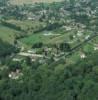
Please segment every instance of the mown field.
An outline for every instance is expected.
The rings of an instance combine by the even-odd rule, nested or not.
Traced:
[[[67,34],[67,32],[63,34],[58,32],[59,33],[55,33],[54,31],[44,31],[42,32],[30,35],[27,37],[20,39],[20,41],[24,44],[29,45],[27,46],[31,46],[36,43],[42,42],[44,44],[56,44],[64,42],[68,42],[69,44],[69,41],[71,45],[75,45],[77,42],[78,41],[74,40],[71,41],[69,37],[70,34],[74,34],[72,32],[68,32]],[[45,34],[49,34],[50,33],[53,35],[43,35]]]
[[[10,0],[11,4],[22,5],[20,4],[25,4],[38,3],[43,2],[48,3],[57,2],[64,1],[62,0]]]
[[[49,35],[51,36],[46,36],[45,37],[44,32],[39,33],[33,34],[27,37],[23,38],[20,40],[21,42],[30,46],[31,46],[36,43],[42,42],[42,43],[46,44],[50,43],[51,40],[60,36],[55,36]]]

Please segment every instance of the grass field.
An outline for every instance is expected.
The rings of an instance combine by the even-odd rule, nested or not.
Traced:
[[[20,41],[25,44],[30,45],[32,46],[34,43],[43,42],[44,44],[48,44],[49,41],[53,38],[58,37],[56,36],[44,36],[43,33],[36,33],[38,34],[33,34],[27,37],[21,39]]]
[[[20,39],[20,41],[24,44],[29,45],[27,46],[31,46],[36,43],[41,42],[45,44],[58,44],[64,42],[69,43],[72,48],[80,43],[85,39],[86,34],[90,34],[91,33],[86,33],[88,32],[84,33],[85,35],[80,36],[82,37],[78,37],[78,36],[72,39],[70,39],[70,35],[73,35],[74,34],[73,31],[66,32],[65,30],[65,33],[62,29],[62,32],[56,31],[44,31],[40,33],[32,34],[27,37]],[[46,36],[42,34],[49,34],[47,33],[52,33],[53,35],[48,35]],[[54,35],[55,34],[60,34],[58,35]],[[89,48],[89,46],[86,48],[85,49]]]
[[[46,31],[43,32],[39,33],[30,35],[30,36],[20,39],[21,42],[30,46],[31,46],[35,43],[41,42],[45,44],[57,44],[65,41],[68,42],[70,41],[69,37],[70,34],[72,34],[72,33],[68,33],[57,35],[48,35],[46,36],[42,34],[49,33],[50,33],[50,32]],[[75,41],[71,41],[72,42],[71,45],[72,45],[77,42]],[[56,33],[51,32],[54,34]]]
[[[13,29],[11,29],[7,27],[0,25],[0,39],[1,39],[7,42],[12,43],[13,43],[15,37],[16,36],[14,35],[19,33]]]
[[[33,31],[35,28],[35,30],[39,28],[44,25],[46,24],[44,22],[36,21],[31,21],[27,20],[23,21],[17,20],[7,20],[7,22],[15,25],[21,27],[22,30],[32,29],[33,27]],[[28,32],[29,32],[29,31],[28,30]]]
[[[21,5],[22,4],[29,4],[42,2],[50,3],[55,2],[59,2],[64,0],[10,0],[11,4]]]

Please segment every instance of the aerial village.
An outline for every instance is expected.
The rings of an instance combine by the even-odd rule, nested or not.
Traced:
[[[17,53],[12,53],[10,56],[13,62],[26,62],[27,58],[30,62],[34,63],[35,62],[39,62],[40,64],[49,63],[52,61],[57,62],[62,59],[66,61],[67,58],[72,59],[72,63],[74,61],[73,57],[84,59],[88,56],[90,52],[98,50],[97,33],[93,31],[96,30],[97,25],[91,25],[96,22],[96,16],[97,8],[93,10],[88,6],[84,7],[82,7],[85,2],[85,4],[89,2],[89,0],[83,0],[72,5],[67,2],[66,1],[65,5],[62,3],[47,4],[43,4],[37,3],[39,4],[23,5],[14,7],[13,5],[9,4],[5,7],[6,6],[1,6],[0,9],[0,19],[1,17],[0,24],[16,31],[14,32],[13,30],[14,35],[15,36],[9,35],[10,42],[15,45],[15,47],[19,49]],[[17,69],[15,73],[17,75],[14,75],[14,72],[11,72],[9,76],[11,79],[11,75],[14,77],[18,75],[19,72],[20,74],[20,70]],[[8,11],[8,18],[4,18],[7,13]],[[75,5],[73,10],[72,11],[71,6]],[[79,20],[79,16],[87,16],[85,17],[80,17],[80,19]],[[10,40],[10,38],[11,37],[14,37],[12,41],[12,38]],[[13,8],[13,10],[9,11]],[[6,10],[6,12],[3,11]],[[16,12],[16,14],[13,13]],[[83,21],[85,22],[80,22]],[[88,25],[89,22],[89,27]],[[18,78],[17,76],[16,79]]]

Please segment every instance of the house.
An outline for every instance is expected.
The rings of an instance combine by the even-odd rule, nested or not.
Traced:
[[[34,54],[35,53],[37,52],[34,50],[29,50],[26,52]]]
[[[31,57],[37,57],[42,58],[44,56],[39,54],[34,54],[30,53],[20,52],[19,54],[20,56]]]
[[[11,79],[16,79],[14,80],[18,79],[20,79],[18,78],[24,74],[20,72],[21,71],[17,69],[15,72],[11,71],[13,72],[9,73],[8,77]]]
[[[19,62],[23,59],[18,58],[14,58],[11,60],[18,62]]]
[[[85,38],[85,40],[88,40],[90,37],[90,35],[87,35]]]
[[[72,28],[68,26],[63,26],[64,30],[65,28],[67,32],[68,31],[72,30]]]
[[[81,31],[78,31],[77,36],[81,37],[83,34]]]
[[[94,49],[95,51],[98,50],[98,44],[95,44]]]
[[[86,55],[84,53],[80,53],[80,58],[82,59],[86,58]]]

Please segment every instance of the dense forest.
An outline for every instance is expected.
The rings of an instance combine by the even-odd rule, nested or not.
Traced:
[[[74,64],[66,66],[66,65],[65,61],[62,61],[55,63],[54,62],[48,65],[46,64],[42,65],[34,64],[33,63],[30,67],[29,64],[27,69],[23,69],[23,74],[24,74],[18,81],[14,80],[9,80],[7,75],[8,71],[7,69],[2,71],[0,69],[0,99],[3,100],[43,100],[97,100],[98,98],[98,94],[97,96],[98,90],[98,80],[97,82],[98,74],[98,62],[97,58],[98,56],[98,52],[96,52],[91,54],[90,53],[89,57],[83,60],[80,60],[80,59]],[[21,67],[25,67],[25,65],[21,65]]]
[[[12,54],[10,53],[14,53],[18,51],[18,49],[14,48],[16,47],[12,45],[5,42],[1,40],[0,41],[0,58],[3,57],[7,57],[5,56]]]

